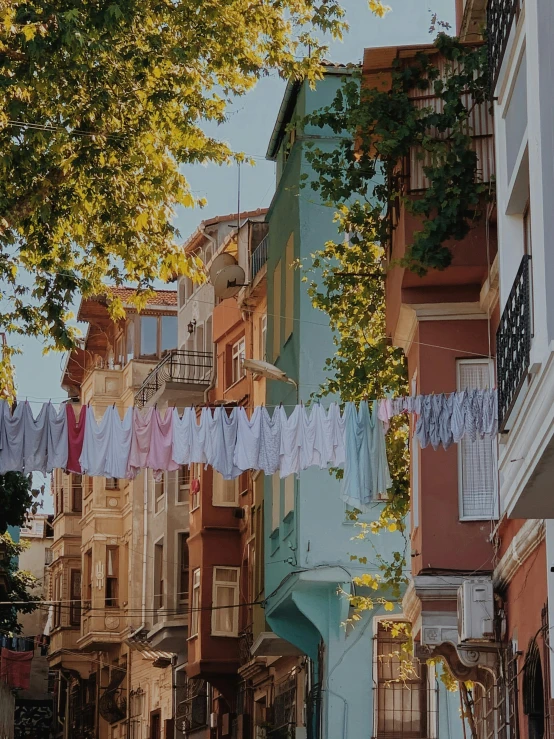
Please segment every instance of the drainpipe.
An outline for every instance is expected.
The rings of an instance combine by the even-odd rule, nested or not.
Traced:
[[[140,626],[131,634],[130,639],[134,638],[137,634],[145,628],[146,624],[146,587],[147,565],[147,546],[148,524],[148,472],[146,468],[143,471],[143,549],[142,572],[142,596],[141,600],[142,622]]]

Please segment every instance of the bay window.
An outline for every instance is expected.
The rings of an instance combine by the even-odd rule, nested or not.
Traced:
[[[213,601],[212,622],[212,635],[219,636],[238,636],[239,575],[239,567],[221,567],[215,566],[213,570]]]

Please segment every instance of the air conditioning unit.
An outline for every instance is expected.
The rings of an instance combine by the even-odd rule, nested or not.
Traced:
[[[211,713],[210,714],[210,728],[215,729],[219,728],[218,727],[218,714],[214,712],[213,712]]]
[[[475,577],[464,579],[458,591],[458,629],[460,642],[489,641],[494,640],[494,600],[492,578]]]

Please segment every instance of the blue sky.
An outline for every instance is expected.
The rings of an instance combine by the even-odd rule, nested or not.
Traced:
[[[228,142],[234,150],[256,157],[256,167],[241,166],[241,210],[252,210],[270,204],[274,186],[274,164],[263,159],[281,100],[285,83],[274,74],[260,81],[254,90],[236,101],[229,111],[228,122],[218,127],[211,127],[209,132]],[[351,29],[342,42],[333,44],[327,58],[336,62],[361,62],[364,47],[426,43],[432,40],[429,31],[431,12],[437,12],[439,19],[453,23],[454,13],[454,0],[387,0],[394,9],[383,19],[377,19],[368,10],[366,0],[342,0]],[[195,166],[184,170],[196,195],[206,197],[208,204],[203,210],[192,209],[178,213],[177,224],[183,240],[194,230],[201,220],[219,214],[235,212],[237,208],[237,167]],[[42,344],[34,338],[24,338],[13,342],[24,351],[15,361],[18,397],[36,401],[65,399],[59,384],[64,355],[58,354],[42,355]]]

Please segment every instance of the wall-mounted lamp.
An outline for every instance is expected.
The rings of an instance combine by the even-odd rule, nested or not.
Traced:
[[[196,319],[192,319],[188,324],[188,327],[187,325],[189,335],[193,334],[195,332],[196,326]]]

